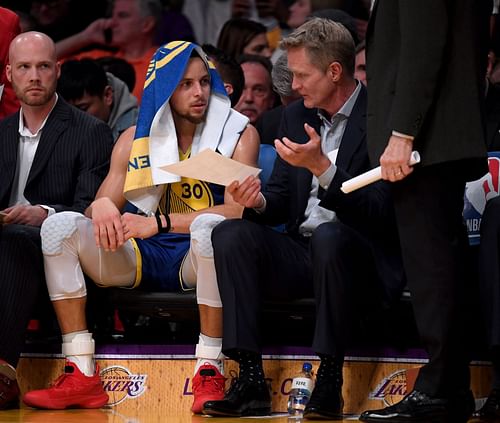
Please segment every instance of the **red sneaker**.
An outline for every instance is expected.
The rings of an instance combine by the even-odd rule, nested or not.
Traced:
[[[100,379],[98,366],[96,365],[95,375],[89,377],[83,374],[74,363],[66,360],[65,373],[57,378],[48,389],[37,390],[26,393],[23,398],[23,402],[27,405],[32,407],[46,409],[64,409],[69,407],[90,408],[99,408],[108,403],[108,396],[104,390]]]
[[[225,384],[225,380],[226,380],[216,367],[210,364],[203,364],[198,370],[192,381],[193,400],[193,404],[191,408],[191,411],[196,414],[202,414],[203,406],[206,401],[217,400],[221,400],[224,398]]]

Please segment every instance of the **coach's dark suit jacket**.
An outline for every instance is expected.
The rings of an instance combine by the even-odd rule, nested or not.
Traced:
[[[339,190],[343,182],[370,169],[370,165],[366,145],[366,104],[367,98],[366,89],[362,87],[347,124],[336,160],[337,170],[335,176],[328,189],[324,194],[320,205],[328,209],[335,211],[340,221],[356,229],[372,243],[380,275],[386,286],[387,293],[390,299],[398,297],[404,285],[402,268],[393,214],[389,185],[383,181],[346,195]],[[298,236],[298,228],[305,219],[304,215],[310,194],[313,174],[306,169],[289,165],[278,156],[271,176],[263,193],[266,199],[266,211],[260,215],[246,208],[244,216],[263,223],[275,225],[286,222],[286,230],[292,236]],[[297,143],[306,143],[309,138],[302,125],[306,122],[320,134],[321,122],[316,109],[307,109],[301,99],[287,107],[283,115],[280,138],[285,136]]]
[[[414,136],[414,149],[420,152],[423,166],[467,159],[478,159],[468,164],[469,178],[481,177],[487,170],[484,159],[486,151],[483,138],[477,135],[483,133],[482,116],[478,101],[485,96],[485,68],[487,57],[488,26],[483,24],[482,17],[491,14],[491,0],[465,0],[461,1],[435,0],[406,1],[404,9],[399,7],[400,0],[378,0],[374,6],[367,32],[367,79],[370,94],[368,104],[368,141],[370,157],[374,166],[379,164],[379,159],[385,148],[392,130]],[[479,34],[475,28],[483,26],[483,33]],[[484,49],[478,48],[478,44],[482,44]]]
[[[59,98],[44,127],[28,178],[24,194],[30,203],[50,206],[58,212],[68,210],[83,212],[94,198],[98,188],[108,171],[113,141],[110,129],[105,123],[69,105]],[[0,225],[0,266],[2,273],[0,280],[0,343],[0,357],[15,366],[23,344],[25,331],[38,291],[44,284],[43,260],[40,245],[40,228],[26,225]],[[0,211],[8,206],[15,175],[20,138],[19,133],[19,112],[0,121]]]

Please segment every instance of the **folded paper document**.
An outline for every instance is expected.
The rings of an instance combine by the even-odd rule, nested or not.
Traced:
[[[184,177],[192,178],[200,180],[225,186],[236,180],[242,183],[249,175],[256,176],[261,172],[261,169],[249,166],[219,154],[209,149],[205,149],[196,155],[180,162],[173,164],[160,167],[162,170]]]

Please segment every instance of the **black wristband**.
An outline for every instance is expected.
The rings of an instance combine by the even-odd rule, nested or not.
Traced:
[[[163,227],[161,219],[161,214],[155,214],[155,216],[157,223],[158,229],[158,233],[166,233],[170,232],[171,227],[171,223],[169,215],[167,214],[164,215],[166,222],[166,227]]]

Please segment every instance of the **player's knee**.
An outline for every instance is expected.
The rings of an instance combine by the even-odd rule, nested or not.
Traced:
[[[42,250],[45,255],[57,255],[61,254],[63,241],[72,237],[78,229],[77,224],[79,219],[84,218],[80,213],[72,212],[60,212],[62,213],[57,213],[47,218],[42,224],[40,233],[42,242]]]
[[[196,253],[204,257],[213,257],[213,250],[211,236],[214,227],[226,219],[224,216],[216,214],[207,213],[197,216],[190,225],[190,229],[192,242],[192,248],[194,248]]]

